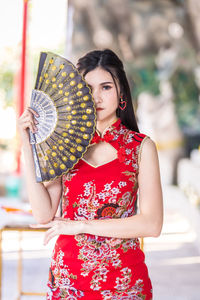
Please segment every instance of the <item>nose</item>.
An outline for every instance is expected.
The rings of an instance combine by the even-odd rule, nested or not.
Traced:
[[[93,90],[93,92],[92,92],[94,100],[96,105],[102,102],[102,100],[100,92],[97,90]]]

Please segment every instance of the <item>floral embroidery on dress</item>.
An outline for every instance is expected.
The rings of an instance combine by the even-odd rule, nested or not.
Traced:
[[[78,291],[74,286],[74,282],[73,284],[70,279],[77,279],[77,276],[69,272],[69,270],[68,266],[64,264],[64,252],[61,250],[59,250],[56,256],[56,259],[54,259],[54,253],[55,255],[54,251],[53,254],[50,271],[49,274],[49,280],[48,284],[49,290],[48,294],[47,299],[50,300],[52,299],[51,294],[51,290],[55,291],[54,292],[54,298],[55,296],[59,299],[76,299],[80,298],[84,296],[84,294],[82,291]],[[54,272],[52,272],[52,267],[54,270]]]
[[[73,177],[77,174],[78,170],[79,169],[73,168],[75,169],[69,170],[69,172],[63,175],[64,180],[63,181],[65,180],[70,181],[71,181]]]
[[[133,182],[134,183],[133,187],[133,191],[137,190],[138,188],[138,182],[136,177],[136,173],[135,172],[127,171],[129,170],[125,171],[122,173],[129,177],[129,181]]]
[[[108,238],[96,236],[82,234],[74,237],[78,242],[79,250],[79,254],[78,258],[84,261],[82,264],[81,275],[88,276],[91,271],[94,271],[94,275],[92,277],[91,286],[90,284],[91,289],[95,290],[99,290],[101,287],[101,280],[103,283],[106,279],[106,275],[109,271],[109,266],[113,266],[115,268],[121,267],[121,261],[119,253],[115,250],[120,248],[124,251],[122,252],[126,252],[130,249],[136,249],[139,245],[138,239],[126,239]]]
[[[131,278],[132,274],[131,270],[127,267],[124,268],[119,271],[122,273],[121,277],[117,277],[115,283],[117,284],[113,287],[117,290],[114,292],[110,290],[105,290],[100,293],[102,294],[104,300],[131,300],[145,300],[146,296],[142,294],[143,288],[143,280],[141,279],[137,280],[134,286],[130,286]]]
[[[68,197],[69,189],[68,187],[64,186],[63,190],[62,205],[63,216],[64,218],[67,217],[67,206],[69,205],[69,201]]]
[[[101,208],[97,210],[97,217],[95,218],[100,219],[104,219],[108,218],[113,217],[115,216],[116,210],[119,206],[118,204],[111,203],[109,204],[104,204]]]
[[[73,205],[74,208],[77,208],[77,211],[74,211],[74,219],[78,220],[91,219],[98,219],[111,218],[109,217],[116,218],[121,218],[129,216],[134,215],[134,206],[132,206],[132,202],[135,200],[131,192],[122,193],[123,189],[128,183],[121,181],[115,186],[113,186],[114,182],[104,184],[104,189],[97,193],[96,192],[96,185],[94,181],[91,181],[84,184],[84,188],[83,193],[77,196],[77,201]],[[127,177],[133,173],[128,172]],[[118,196],[119,193],[122,196]]]
[[[74,218],[75,220],[94,219],[94,218],[96,214],[96,210],[99,205],[96,198],[96,187],[92,181],[91,181],[84,184],[84,189],[83,194],[78,195],[77,200],[78,201],[74,202],[73,207],[76,208],[77,206],[77,211],[74,212]]]

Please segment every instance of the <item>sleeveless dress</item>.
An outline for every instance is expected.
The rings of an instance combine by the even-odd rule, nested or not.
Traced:
[[[49,274],[47,300],[66,299],[103,300],[148,300],[152,299],[152,289],[151,282],[148,275],[148,271],[144,261],[144,254],[141,250],[139,241],[136,237],[128,239],[104,237],[87,234],[81,234],[73,236],[65,235],[60,235],[57,240],[53,251],[51,265]],[[136,214],[136,208],[138,184],[137,185],[138,165],[143,141],[148,137],[143,134],[134,132],[126,128],[119,119],[104,131],[103,137],[100,137],[96,131],[92,143],[97,143],[100,141],[105,141],[111,144],[118,152],[118,157],[96,168],[81,158],[74,168],[62,178],[63,186],[63,196],[62,203],[63,217],[73,220],[87,220],[113,218],[124,218],[132,216]]]

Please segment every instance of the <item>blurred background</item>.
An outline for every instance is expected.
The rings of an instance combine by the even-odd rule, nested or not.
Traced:
[[[0,225],[2,229],[2,251],[3,255],[2,282],[2,299],[14,299],[18,292],[16,283],[16,291],[9,289],[10,276],[14,276],[19,249],[17,231],[4,231],[6,227],[27,226],[31,219],[24,179],[25,175],[16,123],[19,116],[30,101],[31,91],[34,87],[40,52],[49,51],[62,55],[76,64],[78,58],[90,50],[110,48],[116,52],[123,61],[130,85],[140,131],[150,136],[156,142],[159,158],[165,210],[165,219],[162,236],[157,239],[145,239],[144,246],[149,271],[153,281],[155,300],[182,299],[199,300],[200,284],[200,141],[200,5],[199,0],[86,0],[8,0],[1,1],[0,18],[0,166]],[[41,233],[26,232],[23,243],[25,259],[23,281],[26,288],[45,291],[45,280],[47,276],[49,259],[53,243],[47,248],[42,248]],[[43,279],[38,278],[33,287],[31,273],[26,270],[37,262]],[[17,282],[17,277],[13,277],[13,282]],[[29,299],[28,295],[22,298]]]

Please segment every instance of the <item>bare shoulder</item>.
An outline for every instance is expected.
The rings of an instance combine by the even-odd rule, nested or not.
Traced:
[[[152,138],[146,137],[143,142],[142,149],[142,151],[143,153],[151,151],[156,152],[157,152],[156,146],[155,142],[151,139]]]
[[[141,166],[144,162],[146,166],[146,163],[156,163],[154,162],[158,160],[158,158],[156,145],[155,143],[151,138],[147,137],[143,140],[140,151],[140,157],[139,164],[141,164]]]
[[[153,193],[154,194],[158,192],[160,196],[161,194],[161,186],[160,171],[158,155],[155,142],[150,139],[151,138],[146,138],[144,141],[143,146],[141,152],[141,159],[139,165],[139,175],[138,173],[139,185],[140,189]]]

